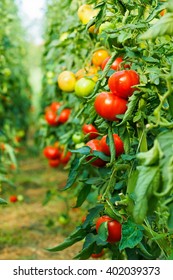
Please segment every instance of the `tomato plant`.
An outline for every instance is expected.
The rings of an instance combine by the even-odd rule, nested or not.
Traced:
[[[145,5],[140,1],[136,5],[136,1],[90,1],[90,9],[98,10],[90,16],[83,18],[83,5],[88,5],[85,1],[81,4],[76,0],[65,2],[59,19],[57,13],[62,5],[61,1],[52,1],[48,8],[48,25],[46,31],[45,53],[43,58],[45,75],[43,82],[43,111],[54,99],[62,103],[65,108],[72,108],[69,121],[57,127],[49,127],[41,120],[41,149],[47,144],[58,140],[71,155],[68,165],[69,170],[68,177],[64,190],[68,190],[76,199],[76,208],[85,207],[85,220],[60,244],[48,250],[53,252],[62,250],[81,240],[84,240],[82,248],[75,258],[80,259],[87,259],[94,254],[106,249],[109,259],[135,259],[139,260],[154,259],[169,259],[173,251],[172,240],[173,223],[172,158],[173,125],[172,94],[172,66],[173,62],[172,47],[172,30],[171,25],[173,11],[171,1],[166,2],[158,1],[146,1]],[[96,73],[88,73],[91,66],[97,67],[97,78],[90,93],[85,94],[82,88],[80,95],[86,98],[78,98],[73,88],[71,94],[65,94],[64,90],[56,86],[56,80],[51,86],[47,82],[46,73],[50,70],[58,76],[62,72],[68,70],[75,74],[76,81],[75,85],[83,78],[92,78]],[[97,137],[88,141],[87,134],[82,128],[87,124],[92,124],[98,131]],[[82,130],[85,135],[83,139],[79,140],[73,136]],[[111,68],[117,58],[121,58],[115,70]],[[159,14],[165,8],[167,12],[163,17]],[[90,27],[94,28],[94,33],[89,32]]]

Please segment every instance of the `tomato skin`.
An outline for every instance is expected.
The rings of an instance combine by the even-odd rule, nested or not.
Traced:
[[[49,166],[54,168],[59,166],[60,164],[61,163],[59,158],[55,158],[57,159],[49,159]]]
[[[97,95],[95,100],[94,105],[96,112],[102,117],[110,121],[116,121],[119,119],[115,116],[119,114],[124,114],[127,109],[127,101],[115,95],[110,92],[102,92],[98,95]]]
[[[56,147],[52,146],[48,146],[44,148],[43,153],[46,158],[51,159],[56,159],[60,157],[60,152]]]
[[[85,135],[88,134],[89,134],[89,139],[92,140],[90,139],[95,139],[98,135],[98,130],[91,124],[85,124],[82,126],[82,130]]]
[[[107,242],[112,243],[113,243],[117,242],[121,240],[121,236],[122,226],[119,222],[110,217],[106,215],[104,215],[97,219],[96,224],[96,228],[97,234],[100,226],[103,222],[107,222],[108,224],[108,235]]]
[[[110,68],[114,70],[120,70],[121,66],[122,61],[123,63],[123,58],[121,57],[117,57],[112,64]],[[110,58],[110,56],[108,57],[103,61],[101,67],[103,71]]]
[[[116,134],[113,134],[114,144],[116,152],[116,157],[120,156],[123,152],[124,154],[124,146],[123,142],[120,137]],[[107,138],[107,135],[105,135],[101,138],[100,142],[101,148],[103,152],[104,153],[109,156],[111,155],[110,151],[110,147],[109,146],[106,142]]]
[[[86,144],[86,146],[90,147],[91,151],[91,154],[93,150],[94,152],[94,150],[102,152],[100,144],[100,140],[98,139],[93,139],[89,141]],[[97,160],[94,160],[91,164],[94,166],[98,167],[102,167],[106,165],[106,162],[99,158],[95,159]],[[92,156],[88,156],[90,157],[87,157],[87,161],[88,160],[92,159]]]
[[[108,80],[108,85],[112,93],[115,94],[115,95],[125,99],[128,99],[129,95],[130,97],[136,89],[133,87],[132,86],[139,84],[139,76],[137,72],[133,70],[121,70],[123,71],[118,71],[111,75],[109,79]]]
[[[11,195],[9,199],[10,202],[13,203],[17,202],[18,200],[17,196],[15,195]]]
[[[68,150],[66,154],[64,151],[61,153],[60,160],[60,162],[65,165],[66,164],[68,163],[71,157],[72,153],[69,151]]]
[[[76,132],[74,135],[73,133],[72,140],[75,144],[78,144],[82,142],[83,141],[83,137],[84,137],[82,133],[80,132]]]
[[[67,108],[65,109],[63,109],[58,117],[58,123],[62,124],[66,122],[66,120],[67,122],[70,116],[71,110]]]
[[[61,90],[65,92],[73,92],[75,87],[76,79],[76,78],[73,72],[69,71],[64,71],[60,73],[58,77],[58,85]]]
[[[96,66],[101,66],[103,61],[108,57],[110,57],[108,51],[104,50],[105,49],[101,49],[96,51],[93,53],[92,59],[92,63]]]
[[[58,117],[55,111],[53,111],[49,109],[48,109],[45,114],[45,119],[48,124],[52,126],[57,126],[59,124]]]
[[[50,107],[51,110],[57,112],[60,107],[61,107],[61,103],[56,101],[52,102],[52,103]]]

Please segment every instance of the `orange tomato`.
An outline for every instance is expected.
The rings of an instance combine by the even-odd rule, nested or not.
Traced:
[[[109,57],[109,55],[108,51],[104,50],[105,49],[101,49],[96,51],[93,53],[92,59],[92,63],[96,66],[101,66],[103,61],[108,57]]]

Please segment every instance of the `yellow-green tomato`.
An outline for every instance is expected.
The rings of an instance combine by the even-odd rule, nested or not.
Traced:
[[[75,149],[77,149],[81,148],[86,145],[84,142],[80,142],[82,143],[79,143],[75,145]]]
[[[61,214],[58,219],[58,221],[61,225],[65,225],[69,222],[69,218],[68,215],[64,214]]]
[[[99,28],[99,34],[100,34],[104,31],[105,32],[111,29],[114,29],[115,27],[113,24],[113,23],[107,21],[103,23],[102,23]]]
[[[76,144],[81,143],[83,141],[84,135],[80,132],[76,132],[78,133],[73,134],[72,139],[72,141]]]
[[[96,83],[91,79],[84,77],[80,79],[76,82],[75,87],[75,94],[80,97],[85,97],[91,94],[94,88]]]

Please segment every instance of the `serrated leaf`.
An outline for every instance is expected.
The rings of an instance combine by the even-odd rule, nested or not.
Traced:
[[[122,224],[122,237],[119,244],[119,248],[120,250],[124,250],[126,248],[133,248],[138,244],[140,243],[143,237],[143,229],[142,227],[137,225],[131,221],[129,219],[128,221]]]

